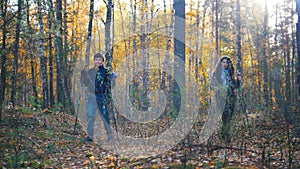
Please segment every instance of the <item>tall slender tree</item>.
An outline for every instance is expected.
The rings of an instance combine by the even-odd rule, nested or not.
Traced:
[[[49,31],[48,36],[49,56],[49,97],[50,107],[54,106],[55,102],[54,91],[54,73],[53,56],[53,31],[52,29],[54,17],[54,13],[53,4],[52,0],[48,0],[48,27]]]
[[[164,0],[163,5],[164,3],[164,16],[165,34],[167,35],[166,42],[166,51],[165,58],[164,62],[165,62],[164,66],[167,66],[163,69],[168,70],[171,72],[171,51],[170,53],[172,43],[173,27],[174,29],[173,25],[174,17],[172,16],[167,17],[167,9],[166,0]],[[171,97],[171,88],[170,90],[171,84],[171,79],[168,77],[171,76],[166,73],[168,72],[163,72],[162,77],[162,83],[166,88],[166,94],[168,102],[168,106],[171,107],[172,107],[173,103],[172,104],[173,99]],[[169,21],[170,23],[167,22]],[[170,21],[169,19],[170,17]]]
[[[296,10],[298,15],[296,27],[296,33],[297,49],[297,64],[298,62],[297,67],[297,78],[298,94],[298,99],[300,99],[300,71],[300,0],[296,0]]]
[[[120,10],[121,20],[121,24],[123,37],[123,41],[125,50],[126,64],[126,65],[130,65],[130,52],[129,54],[130,48],[130,38],[129,41],[126,37],[126,31],[124,21],[123,9],[121,4],[120,0],[118,1],[118,5]],[[129,91],[130,77],[131,79],[131,67],[129,66],[126,67],[127,72],[130,72],[130,73],[126,74],[126,93],[130,92]],[[131,31],[130,29],[129,31]]]
[[[286,62],[285,74],[286,78],[285,77],[286,84],[285,88],[287,101],[288,104],[291,104],[291,39],[289,33],[290,18],[287,16],[290,16],[291,15],[290,10],[288,10],[290,2],[286,1],[284,1],[284,5],[285,3],[287,7],[287,10],[285,10],[284,27],[285,30],[283,31],[285,35],[284,38],[284,45],[285,47],[284,54]]]
[[[41,0],[37,0],[38,11],[38,15],[39,31],[40,29],[39,35],[39,39],[40,61],[41,77],[42,83],[43,97],[43,101],[42,108],[45,108],[49,106],[48,85],[48,79],[46,63],[46,58],[44,54],[44,28],[42,10],[42,5]]]
[[[7,0],[1,0],[1,15],[3,22],[1,23],[3,23],[1,27],[2,29],[2,33],[1,58],[1,65],[0,80],[1,78],[0,85],[0,123],[2,119],[2,108],[4,100],[6,84],[6,74],[7,70],[6,69],[7,51],[6,47],[7,29],[7,21],[6,17],[7,11]]]
[[[63,36],[62,21],[62,0],[57,0],[56,3],[56,20],[57,22],[55,36],[56,55],[56,59],[57,85],[57,92],[58,102],[62,104],[67,112],[71,114],[75,114],[74,106],[71,99],[70,92],[68,91],[68,87],[67,83],[68,77],[67,79],[68,74],[66,74],[66,66],[64,60],[63,43],[63,39],[62,34]]]
[[[174,22],[175,20],[174,27],[174,54],[175,58],[174,61],[176,65],[175,65],[174,69],[176,69],[177,63],[180,61],[176,59],[181,59],[181,61],[185,63],[185,29],[186,25],[185,18],[185,0],[174,0],[173,8],[175,12],[175,17]],[[174,85],[174,96],[173,100],[176,111],[179,111],[180,107],[180,103],[179,98],[180,100],[180,95],[179,90],[184,90],[185,86],[181,89],[177,89],[179,88],[175,86],[176,82],[175,80]],[[180,76],[184,78],[182,78],[183,82],[180,82],[185,85],[185,77],[185,72],[180,72],[181,74]],[[175,77],[180,77],[176,73],[178,71],[175,71],[174,76]],[[185,97],[186,96],[181,96],[181,97]]]
[[[63,76],[63,66],[62,59],[63,51],[62,32],[63,34],[62,27],[62,0],[57,0],[56,3],[56,23],[54,32],[55,34],[55,39],[56,57],[56,86],[57,100],[58,102],[63,104],[64,99],[64,94],[63,85],[62,81],[64,81]]]
[[[90,0],[90,6],[89,17],[88,32],[87,39],[86,54],[85,63],[86,61],[86,65],[87,69],[89,67],[90,51],[91,45],[92,29],[94,14],[94,0]]]
[[[113,42],[114,36],[113,38],[114,28],[113,19],[114,13],[114,9],[113,0],[109,0],[106,2],[107,14],[106,12],[105,30],[105,49],[106,65],[109,70],[113,69],[112,68],[113,52]],[[112,112],[113,107],[112,105],[112,101],[113,100],[109,99],[109,108]]]
[[[241,13],[240,6],[240,0],[236,0],[236,33],[237,31],[236,36],[237,36],[236,39],[237,56],[237,68],[238,74],[242,74],[243,73],[242,60],[242,52],[241,35],[241,18],[240,11]]]
[[[14,47],[14,53],[13,74],[12,82],[11,99],[12,105],[15,106],[16,104],[16,100],[17,86],[18,76],[18,72],[19,64],[18,66],[19,54],[20,36],[21,26],[22,12],[23,0],[18,0],[17,7],[16,27]]]
[[[139,81],[139,86],[143,88],[140,90],[139,95],[139,108],[143,108],[142,109],[147,111],[150,106],[150,97],[149,93],[150,87],[150,75],[149,54],[149,34],[148,36],[149,28],[149,22],[148,18],[149,12],[149,7],[147,1],[148,0],[143,0],[141,7],[140,5],[141,16],[141,20],[146,22],[142,22],[141,25],[140,29],[141,33],[139,34],[140,44],[141,45],[140,50],[140,62],[139,64],[140,70],[144,70],[142,74],[140,74]]]
[[[33,49],[34,45],[32,43],[28,43],[29,54],[30,58],[31,75],[32,83],[32,88],[33,92],[34,100],[33,100],[36,104],[37,106],[38,100],[38,93],[37,88],[36,75],[36,71],[35,66]],[[29,0],[26,0],[27,14],[27,26],[28,28],[26,33],[28,34],[28,41],[31,42],[35,41],[34,33],[33,29],[31,25],[30,18],[30,4]]]
[[[216,57],[220,56],[219,55],[219,10],[220,12],[219,5],[220,5],[219,2],[220,4],[219,0],[215,0],[215,45],[216,43],[215,47]],[[216,58],[215,62],[217,62],[218,59]]]
[[[106,66],[110,69],[112,67],[113,51],[113,11],[114,13],[113,6],[113,0],[108,0],[106,3],[107,11],[106,15],[105,28],[105,49],[106,55],[105,53],[106,61]]]
[[[205,0],[204,4],[203,5],[203,10],[204,10],[202,14],[202,25],[201,30],[200,47],[199,58],[197,57],[198,58],[196,63],[197,71],[196,76],[198,73],[198,66],[202,67],[202,68],[204,83],[206,83],[206,80],[204,74],[202,62],[203,58],[202,60],[203,55],[203,51],[204,47],[203,49],[205,34],[205,22],[209,0]],[[198,49],[198,45],[197,44],[197,49]],[[198,51],[197,53],[196,55],[198,55]],[[197,51],[199,50],[197,50],[195,50]]]
[[[263,29],[262,44],[262,49],[261,55],[262,59],[263,73],[263,87],[264,99],[266,106],[269,106],[269,100],[270,102],[269,93],[269,86],[268,69],[267,53],[268,29],[268,20],[269,14],[268,16],[267,0],[265,0],[264,17]]]
[[[132,18],[133,26],[132,24],[133,34],[135,35],[136,35],[137,20],[136,22],[137,18],[136,14],[137,12],[137,0],[134,0],[133,3],[133,5],[131,5],[132,11]],[[131,71],[135,72],[136,67],[137,63],[136,64],[137,52],[137,40],[136,36],[134,36],[133,39],[133,51],[132,60],[133,70]]]

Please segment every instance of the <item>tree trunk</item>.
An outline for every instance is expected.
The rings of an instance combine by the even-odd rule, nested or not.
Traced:
[[[300,100],[300,0],[296,0],[296,9],[298,16],[297,24],[296,25],[296,33],[297,49],[297,72],[296,70],[297,74],[297,79],[298,95],[298,104]]]
[[[63,43],[64,59],[64,63],[66,67],[66,71],[68,75],[67,77],[67,81],[66,85],[68,88],[69,91],[71,84],[71,75],[69,74],[72,74],[72,64],[70,64],[72,61],[70,57],[69,56],[69,47],[70,49],[68,38],[69,35],[68,30],[68,9],[67,4],[68,6],[68,2],[67,0],[63,0],[63,34],[64,38]]]
[[[89,68],[90,52],[91,45],[92,29],[93,22],[94,10],[94,0],[91,0],[90,3],[89,19],[88,30],[87,41],[86,52],[86,56],[85,60],[86,64],[85,66],[88,68]]]
[[[239,76],[243,77],[243,70],[242,57],[242,53],[241,34],[241,18],[240,11],[241,13],[240,6],[240,0],[237,0],[236,3],[236,29],[237,35],[236,39],[237,57],[237,76]],[[248,118],[246,110],[246,106],[247,106],[244,100],[242,87],[242,84],[240,84],[241,86],[238,87],[237,92],[237,103],[239,107],[241,112],[245,115],[247,123],[248,123]],[[248,129],[250,130],[250,127],[248,126],[247,125]]]
[[[64,38],[63,43],[63,56],[64,61],[65,77],[66,78],[65,83],[66,88],[68,97],[70,102],[70,107],[72,103],[71,97],[71,93],[72,79],[73,67],[74,64],[72,58],[69,54],[70,50],[69,42],[68,37],[69,37],[68,28],[68,7],[68,2],[67,0],[63,0],[63,15],[63,34]]]
[[[214,0],[216,1],[215,4],[216,2],[215,9],[215,44],[216,42],[215,49],[216,55],[214,56],[219,57],[219,0]],[[217,63],[218,59],[219,58],[215,58],[215,63]]]
[[[4,104],[3,104],[5,97],[6,79],[6,59],[7,61],[6,54],[6,46],[7,26],[6,14],[7,12],[7,0],[1,0],[1,16],[3,20],[2,31],[2,43],[1,52],[2,50],[1,57],[1,72],[0,70],[1,75],[0,80],[1,78],[0,85],[1,83],[0,90],[0,123],[2,120],[2,108]]]
[[[42,85],[43,95],[42,94],[43,100],[42,108],[44,109],[48,107],[49,106],[48,97],[49,99],[48,92],[48,79],[46,63],[46,59],[44,55],[44,29],[42,11],[42,7],[41,0],[39,0],[37,1],[38,11],[38,21],[40,30],[39,35],[40,33],[39,40],[40,60],[40,65]]]
[[[287,30],[289,29],[289,22],[290,18],[288,17],[292,14],[287,10],[285,10],[285,14],[284,25],[285,25],[284,32],[285,36],[284,37],[284,46],[285,46],[284,50],[284,54],[286,61],[285,73],[286,77],[285,80],[286,84],[285,88],[286,94],[287,104],[290,105],[291,103],[291,83],[290,79],[291,79],[290,75],[291,71],[291,59],[290,53],[291,55],[290,48],[291,50],[289,32],[291,30]],[[285,3],[287,3],[286,1]]]
[[[169,25],[168,26],[167,9],[165,0],[164,1],[164,14],[165,32],[166,36],[167,34],[166,45],[166,52],[165,59],[164,61],[166,66],[164,69],[169,71],[170,73],[172,69],[171,64],[170,52],[172,43],[173,27],[173,18],[175,18],[171,16]],[[172,79],[168,77],[172,76],[166,72],[163,72],[162,77],[162,83],[165,88],[166,92],[167,102],[168,103],[166,109],[171,109],[172,106],[173,108],[173,101],[171,93],[171,83],[174,83],[170,80]]]
[[[28,43],[30,59],[31,75],[32,83],[32,87],[34,99],[34,104],[35,102],[37,106],[38,100],[38,95],[37,86],[35,70],[34,61],[34,56],[32,51],[34,50],[31,42],[35,41],[33,37],[33,30],[30,23],[30,17],[29,13],[30,9],[30,5],[29,0],[26,0],[27,6],[27,20],[28,32],[29,43]]]
[[[64,62],[63,57],[64,59],[63,49],[62,34],[63,36],[62,23],[62,0],[57,0],[56,3],[56,10],[57,28],[55,33],[56,33],[55,37],[56,53],[57,81],[57,95],[59,103],[60,103],[64,106],[65,110],[66,111],[71,114],[75,114],[75,110],[70,96],[70,92],[68,91],[67,82],[67,76],[69,76],[65,73],[66,71],[66,65],[65,67]]]
[[[141,25],[141,34],[139,35],[141,47],[140,50],[140,62],[139,64],[140,70],[144,71],[140,74],[139,81],[139,86],[143,89],[139,91],[139,108],[140,108],[145,111],[148,111],[151,103],[150,100],[150,75],[149,54],[149,39],[148,34],[149,30],[149,22],[148,17],[149,13],[149,9],[148,5],[147,0],[143,0],[140,10],[141,12],[141,20],[144,21]]]
[[[240,7],[240,0],[237,0],[236,3],[236,25],[237,37],[236,41],[237,55],[237,74],[243,74],[242,59],[242,53],[241,36],[241,24]]]
[[[58,103],[64,104],[63,102],[65,98],[64,99],[63,85],[62,81],[63,75],[62,70],[63,72],[62,65],[62,60],[61,58],[63,53],[62,40],[62,0],[57,0],[56,5],[56,18],[57,22],[55,26],[55,39],[56,57],[56,91],[57,99]]]
[[[151,21],[150,19],[149,21],[149,11],[150,5],[148,4],[148,0],[144,0],[145,6],[146,10],[147,9],[145,21],[146,21],[145,38],[144,52],[145,56],[145,71],[144,86],[146,97],[147,103],[145,106],[147,107],[147,111],[151,111],[150,110],[151,105],[150,90],[150,75],[151,71],[150,66],[150,50],[149,52],[150,45],[150,41],[148,33],[151,32],[151,26],[152,28]],[[149,118],[151,113],[149,112]],[[151,14],[152,16],[152,13]]]
[[[268,15],[267,4],[265,4],[265,10],[264,21],[263,36],[262,53],[262,57],[263,75],[263,91],[264,95],[265,105],[267,108],[269,105],[269,87],[268,72],[267,55],[267,49],[268,27]]]
[[[292,67],[291,76],[291,88],[293,89],[297,89],[296,84],[296,76],[295,76],[297,71],[296,68],[296,63],[295,65],[296,57],[296,37],[295,32],[294,20],[291,20],[292,24],[290,24],[290,28],[292,31],[292,54],[291,63]],[[297,103],[297,90],[293,91],[295,92],[291,92],[292,103]],[[291,14],[291,18],[295,18],[294,6],[294,2],[292,2],[292,10],[289,12],[293,13]]]
[[[105,53],[106,61],[106,66],[110,69],[112,66],[113,42],[113,9],[113,5],[112,0],[108,0],[107,5],[107,10],[105,26],[105,47],[106,55]]]
[[[174,59],[174,63],[177,64],[173,66],[175,70],[178,62],[177,58],[182,60],[181,61],[185,63],[185,15],[185,0],[174,0],[173,9],[174,7],[175,13],[174,33],[174,54],[175,58]],[[184,84],[184,87],[181,89],[176,88],[176,81],[174,81],[174,96],[173,100],[176,111],[177,112],[179,112],[180,108],[180,96],[179,90],[185,90],[185,76],[185,72],[180,72],[182,78],[183,76],[183,80],[182,84]],[[174,77],[179,77],[180,75],[175,74],[178,71],[174,71]],[[186,96],[181,96],[181,97],[185,97]]]
[[[205,30],[205,21],[207,9],[208,4],[208,0],[206,0],[204,5],[203,6],[204,12],[203,10],[202,21],[201,35],[200,44],[200,48],[199,59],[196,64],[197,66],[198,68],[198,66],[202,67],[202,69],[204,84],[205,84],[207,80],[206,79],[205,74],[204,76],[204,71],[202,63],[203,49]],[[198,44],[197,47],[198,49]],[[198,51],[197,54],[198,56]],[[197,73],[198,75],[198,70]]]
[[[129,54],[130,48],[130,41],[131,39],[126,38],[126,34],[124,22],[123,10],[121,5],[120,1],[118,1],[119,9],[120,9],[121,23],[123,37],[123,41],[125,50],[126,64],[127,65],[126,70],[128,73],[126,75],[126,92],[124,93],[129,93],[129,89],[131,76],[132,75],[131,72],[130,68],[132,68],[128,65],[130,65],[130,52]],[[129,31],[130,33],[130,30]]]
[[[132,61],[133,66],[133,70],[131,71],[135,72],[137,70],[135,70],[138,64],[136,61],[137,59],[137,40],[135,34],[136,36],[136,25],[137,27],[136,22],[137,19],[136,14],[137,13],[136,6],[137,2],[138,1],[134,0],[133,9],[133,18],[132,16],[133,20],[133,36],[134,34],[133,41],[133,57],[132,59],[133,63]]]
[[[54,91],[54,87],[53,85],[54,81],[53,74],[54,76],[53,60],[53,47],[52,40],[53,42],[52,31],[52,22],[54,18],[54,15],[53,4],[52,0],[48,0],[48,5],[49,10],[48,15],[48,29],[50,30],[49,33],[48,37],[49,53],[49,91],[50,107],[54,106],[55,102]]]
[[[20,34],[21,28],[22,6],[23,2],[22,0],[18,0],[17,18],[16,27],[16,31],[14,47],[14,60],[13,72],[12,82],[11,99],[12,105],[15,106],[16,104],[16,98],[17,90],[18,72],[18,66],[19,48]]]
[[[105,25],[105,48],[106,54],[105,52],[106,61],[106,65],[109,70],[113,69],[112,68],[113,50],[113,29],[113,20],[114,8],[112,0],[108,0],[107,4],[106,5],[107,9]],[[109,96],[108,104],[109,106],[110,112],[113,112],[113,108],[112,105],[113,103],[111,99],[111,96]],[[110,88],[109,90],[111,90],[111,85]],[[111,94],[110,92],[109,94]]]

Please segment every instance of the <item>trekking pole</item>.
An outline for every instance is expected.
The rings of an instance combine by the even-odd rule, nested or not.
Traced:
[[[111,104],[111,108],[113,113],[113,119],[115,127],[116,133],[118,132],[117,125],[117,111],[116,113],[115,109],[112,99],[110,103]]]
[[[240,83],[238,87],[238,94],[237,94],[239,105],[242,110],[243,115],[244,114],[243,118],[244,116],[244,122],[245,120],[247,130],[248,130],[250,136],[251,132],[250,125],[248,115],[246,108],[246,105],[244,99],[242,95],[243,94],[242,85],[242,81],[240,81]],[[240,74],[238,71],[238,76],[240,76]]]
[[[78,114],[80,105],[81,95],[82,85],[80,82],[79,89],[79,94],[77,102],[77,106],[76,117],[74,127],[74,135],[76,133],[76,129],[78,121]],[[75,77],[74,80],[75,82]]]

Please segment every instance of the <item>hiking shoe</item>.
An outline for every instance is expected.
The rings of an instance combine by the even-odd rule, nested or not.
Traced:
[[[86,137],[84,141],[87,142],[93,142],[93,139],[89,137]]]

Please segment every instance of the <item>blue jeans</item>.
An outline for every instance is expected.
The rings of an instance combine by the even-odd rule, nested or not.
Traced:
[[[96,94],[96,99],[99,110],[101,114],[101,117],[103,121],[104,125],[108,138],[109,141],[112,140],[112,129],[110,125],[110,121],[108,109],[108,98],[107,94]]]
[[[94,137],[94,126],[95,122],[96,114],[97,107],[96,98],[95,94],[90,93],[88,98],[87,109],[88,118],[86,119],[88,119],[88,123],[87,128],[88,136],[93,139]]]

